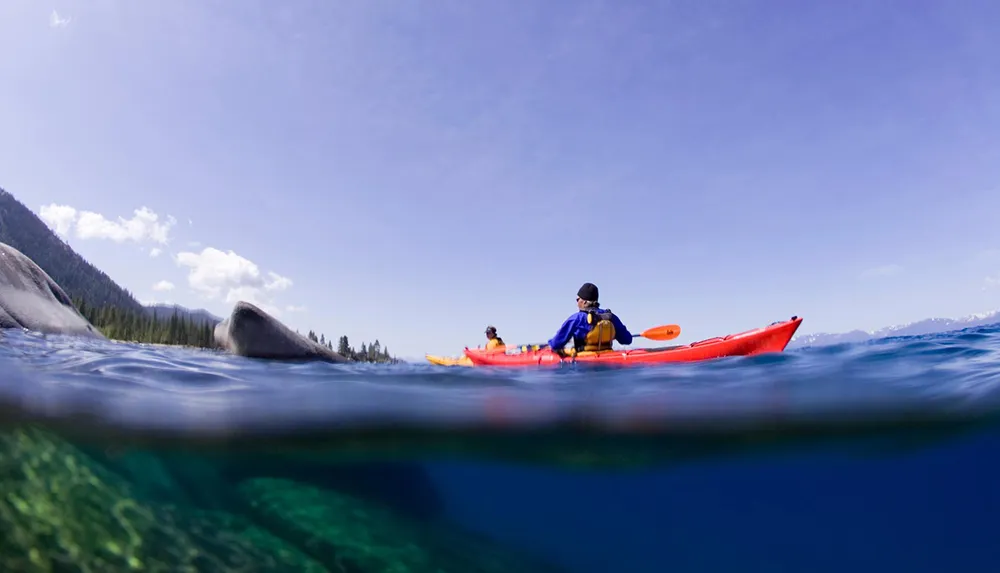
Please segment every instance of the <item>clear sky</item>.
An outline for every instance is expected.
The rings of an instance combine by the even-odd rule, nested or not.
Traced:
[[[935,316],[957,316],[1000,308],[1000,4],[991,0],[840,2],[502,0],[227,2],[209,0],[73,1],[5,0],[0,12],[0,184],[62,232],[73,247],[144,301],[170,301],[226,315],[239,297],[261,303],[294,328],[382,343],[397,355],[450,354],[483,342],[483,329],[493,323],[508,343],[544,342],[573,310],[576,290],[585,280],[599,284],[603,301],[635,331],[663,323],[681,323],[684,342],[751,328],[796,314],[806,317],[801,333],[873,328]]]

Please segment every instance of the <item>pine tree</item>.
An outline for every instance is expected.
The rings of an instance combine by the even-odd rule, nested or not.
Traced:
[[[136,311],[112,307],[103,307],[97,308],[85,304],[83,300],[78,298],[73,301],[80,313],[92,324],[108,338],[136,342],[183,345],[211,348],[216,347],[214,340],[214,324],[197,322],[190,317],[181,318],[176,312],[167,317],[163,317],[156,312]]]
[[[346,357],[350,357],[351,352],[351,348],[348,341],[348,337],[345,335],[340,337],[337,352],[341,355]]]

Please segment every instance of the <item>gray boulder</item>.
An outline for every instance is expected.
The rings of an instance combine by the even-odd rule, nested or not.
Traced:
[[[48,334],[82,335],[98,338],[106,338],[79,313],[66,293],[33,261],[18,250],[4,243],[0,243],[0,329],[21,328]]]
[[[251,358],[296,360],[301,359],[320,360],[334,362],[348,362],[347,358],[295,332],[270,315],[254,305],[240,300],[236,305],[231,315],[216,325],[214,332],[215,343],[232,354]]]

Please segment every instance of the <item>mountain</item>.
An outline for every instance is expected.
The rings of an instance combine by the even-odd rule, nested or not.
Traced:
[[[887,337],[916,336],[995,324],[1000,323],[1000,310],[987,312],[955,319],[949,318],[931,318],[908,324],[885,327],[875,331],[870,332],[855,330],[844,333],[816,333],[794,337],[788,345],[788,349],[809,346],[822,346],[845,343],[854,343]]]
[[[130,292],[117,284],[106,274],[84,259],[59,237],[33,212],[4,189],[0,188],[0,241],[18,249],[42,268],[72,299],[80,298],[92,307],[112,306],[138,312],[143,311],[144,307]]]
[[[180,318],[190,318],[195,322],[214,324],[219,322],[223,319],[203,309],[191,309],[175,304],[155,303],[144,306],[146,311],[150,315],[157,314],[157,316],[164,317],[171,316],[176,311]]]
[[[204,309],[191,309],[178,305],[156,303],[145,306],[129,292],[77,253],[55,233],[32,211],[4,189],[0,187],[0,241],[22,252],[46,272],[66,293],[90,321],[110,338],[162,344],[177,344],[210,347],[214,345],[211,327],[223,320]],[[340,339],[342,354],[355,361],[392,363],[396,360],[377,339],[372,344],[363,343],[357,351],[343,335]],[[309,338],[332,349],[332,342],[310,330]],[[176,311],[181,321],[171,320]]]

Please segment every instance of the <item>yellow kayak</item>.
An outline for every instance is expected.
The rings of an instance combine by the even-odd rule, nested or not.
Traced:
[[[462,356],[458,358],[441,356],[426,354],[425,357],[432,364],[444,366],[462,366],[469,367],[473,366],[473,362],[466,356]]]

